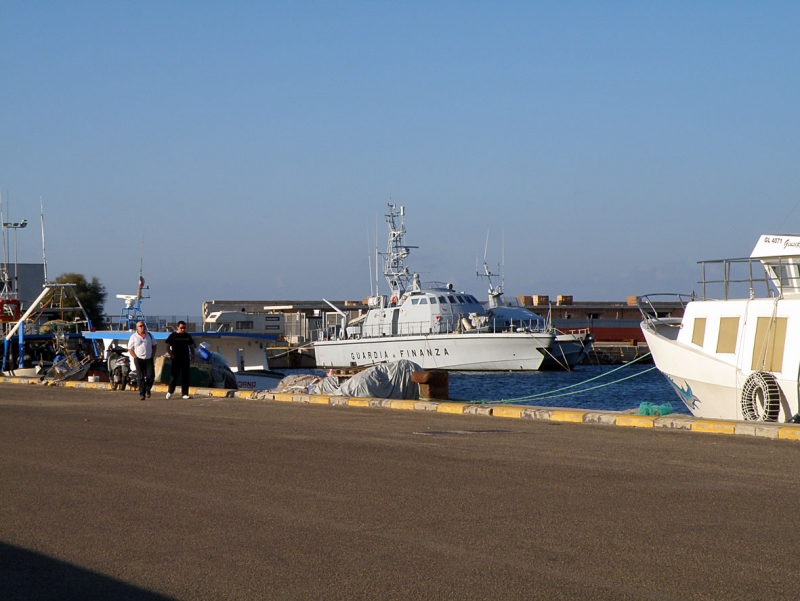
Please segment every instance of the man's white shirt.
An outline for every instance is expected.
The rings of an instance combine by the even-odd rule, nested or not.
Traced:
[[[133,349],[135,356],[141,359],[148,359],[152,357],[153,346],[155,342],[150,333],[146,331],[144,338],[137,333],[134,333],[129,339],[127,347],[129,350]]]

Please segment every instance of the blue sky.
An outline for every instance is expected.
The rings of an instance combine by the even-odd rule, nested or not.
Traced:
[[[118,314],[115,294],[135,291],[144,237],[144,275],[152,290],[147,313],[199,315],[202,301],[216,299],[360,299],[370,294],[369,252],[386,244],[384,215],[388,201],[406,206],[407,243],[420,246],[408,259],[424,280],[447,281],[484,299],[486,283],[475,278],[476,257],[482,260],[488,231],[490,265],[497,267],[504,247],[506,289],[509,294],[572,294],[576,300],[622,300],[628,295],[697,289],[698,260],[748,255],[760,234],[800,232],[800,113],[800,4],[792,2],[26,2],[0,1],[0,179],[6,220],[39,222],[39,198],[43,198],[49,274],[75,271],[99,278],[109,291],[109,314]],[[18,235],[19,262],[41,260],[40,229],[29,227]]]

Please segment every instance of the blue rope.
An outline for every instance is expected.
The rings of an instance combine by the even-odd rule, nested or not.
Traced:
[[[650,355],[649,352],[619,367],[584,381],[560,388],[545,392],[511,399],[493,400],[485,400],[473,401],[473,403],[480,404],[520,402],[535,400],[544,400],[569,396],[598,389],[634,378],[656,369],[655,366],[633,375],[600,385],[561,394],[553,394],[578,386],[582,386],[588,383],[610,375],[643,359]]]

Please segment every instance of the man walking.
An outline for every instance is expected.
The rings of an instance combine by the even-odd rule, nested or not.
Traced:
[[[172,360],[171,374],[166,399],[170,399],[175,390],[178,380],[180,375],[182,399],[189,399],[190,362],[194,357],[195,344],[191,335],[186,330],[186,323],[183,321],[179,321],[176,330],[170,334],[166,340],[167,351]]]
[[[151,397],[151,389],[154,382],[154,357],[157,346],[155,340],[147,330],[144,322],[138,321],[136,327],[136,331],[130,338],[128,342],[127,348],[134,361],[138,377],[138,388],[141,401]]]

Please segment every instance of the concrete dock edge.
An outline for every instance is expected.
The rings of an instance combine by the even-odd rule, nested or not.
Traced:
[[[631,412],[582,410],[562,408],[549,408],[518,405],[497,405],[452,401],[364,398],[284,392],[256,391],[246,391],[212,388],[192,388],[189,395],[194,398],[231,398],[341,407],[435,412],[439,413],[504,418],[635,428],[677,430],[711,434],[739,435],[780,440],[800,441],[800,424],[705,419],[683,414],[673,414],[662,416],[651,416],[639,415]],[[115,393],[107,382],[87,382],[81,381],[55,382],[34,378],[0,376],[0,382],[24,385],[57,386],[80,389],[108,390],[110,395]],[[166,384],[158,384],[153,387],[154,400],[162,399],[167,390]]]

